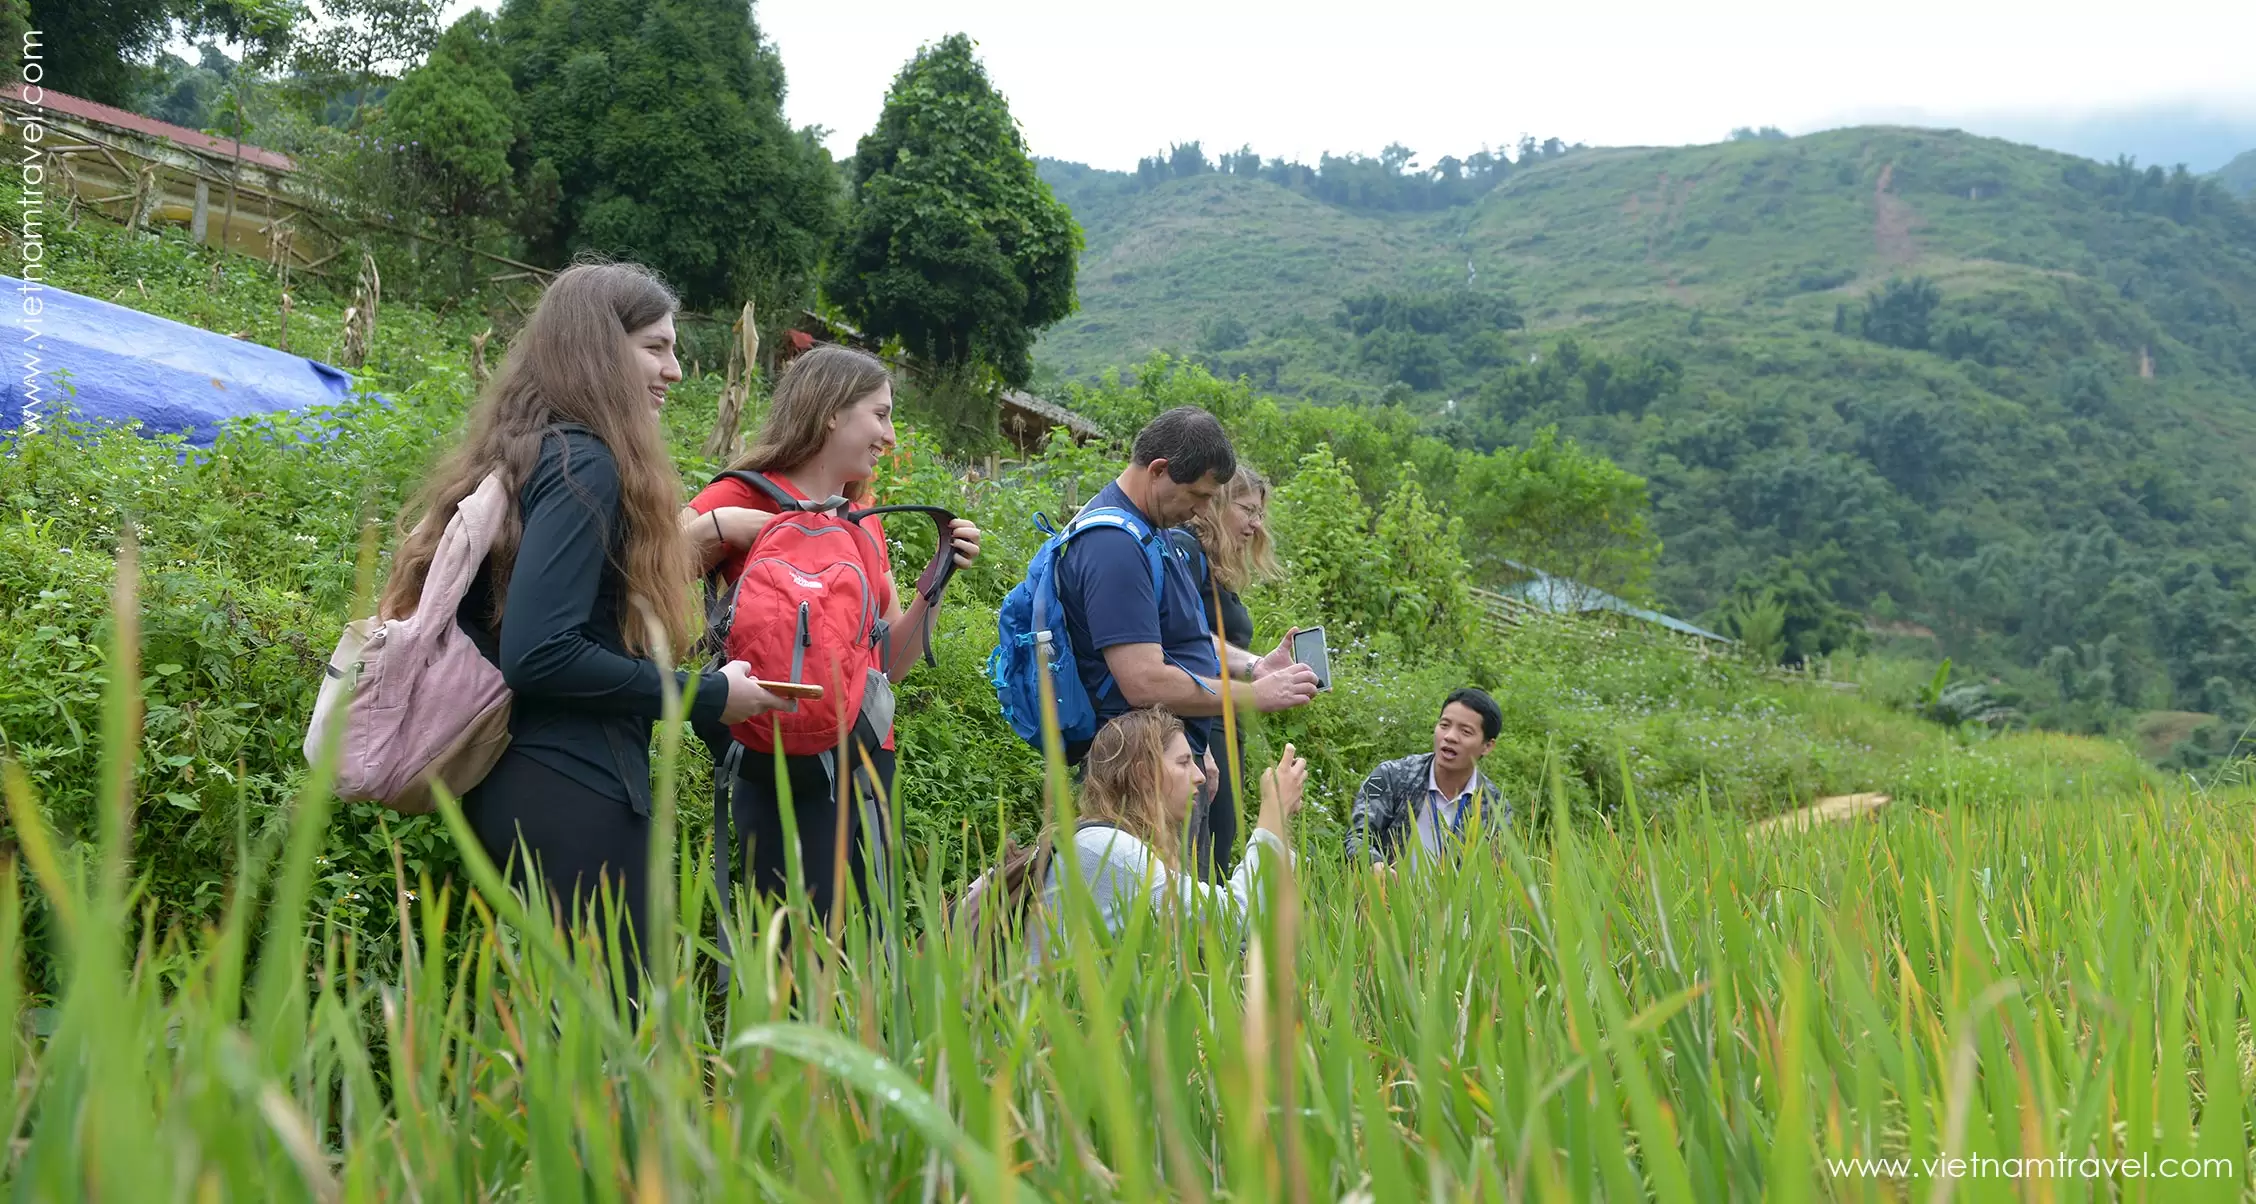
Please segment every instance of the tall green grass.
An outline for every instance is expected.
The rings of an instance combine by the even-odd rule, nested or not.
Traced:
[[[1561,786],[1543,823],[1488,832],[1459,872],[1395,876],[1348,868],[1334,847],[1307,847],[1272,879],[1244,941],[1214,917],[1140,914],[1107,939],[1078,895],[1054,959],[1036,966],[1016,937],[919,927],[954,868],[903,849],[899,892],[837,923],[792,899],[735,908],[736,975],[716,989],[707,860],[675,835],[673,794],[661,789],[651,980],[627,1006],[620,962],[588,928],[551,926],[544,901],[512,895],[452,807],[445,816],[472,880],[401,889],[399,958],[372,965],[308,897],[331,807],[322,771],[311,775],[284,834],[246,844],[222,919],[197,933],[159,932],[140,909],[128,860],[138,705],[131,547],[122,562],[108,725],[99,856],[63,858],[20,770],[4,775],[20,863],[0,865],[1,1173],[17,1200],[1027,1200],[2005,1198],[2025,1186],[2005,1179],[1857,1178],[1828,1172],[1832,1158],[2221,1158],[2232,1173],[2199,1180],[2039,1181],[2044,1198],[2234,1199],[2246,1196],[2255,944],[2250,796],[2026,784],[2021,801],[1899,809],[1873,822],[1756,837],[1718,805],[1642,818],[1635,794],[1610,826],[1572,818]],[[63,931],[62,992],[33,1010],[20,985],[24,870]],[[1051,807],[1072,806],[1053,764]]]

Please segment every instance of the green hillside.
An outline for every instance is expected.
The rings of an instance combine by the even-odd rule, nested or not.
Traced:
[[[2245,198],[2256,198],[2256,149],[2242,153],[2212,175],[2227,189]]]
[[[1297,317],[1328,318],[1342,296],[1379,282],[1396,283],[1441,276],[1452,256],[1449,240],[1438,232],[1462,215],[1356,213],[1324,204],[1266,181],[1212,173],[1163,185],[1154,193],[1130,194],[1093,187],[1057,187],[1083,227],[1087,245],[1078,276],[1080,309],[1047,332],[1038,353],[1046,366],[1070,376],[1087,376],[1139,360],[1153,348],[1196,346],[1202,321],[1228,312],[1255,329],[1270,329]],[[1058,172],[1044,165],[1055,186]]]
[[[2245,462],[2256,449],[2256,213],[2196,176],[2115,166],[1953,132],[1877,128],[1701,147],[1584,151],[1515,173],[1476,205],[1425,215],[1372,215],[1323,206],[1260,181],[1210,175],[1106,195],[1089,180],[1058,180],[1068,202],[1092,193],[1079,313],[1050,333],[1044,360],[1069,378],[1169,347],[1197,350],[1217,369],[1299,396],[1401,402],[1451,438],[1488,447],[1553,424],[1650,477],[1666,552],[1655,583],[1663,604],[1712,617],[1761,588],[1826,595],[1902,631],[1934,630],[1943,650],[2002,675],[2019,702],[2054,722],[2095,727],[2147,707],[2239,714],[2256,669]],[[1467,322],[1503,307],[1525,321]]]

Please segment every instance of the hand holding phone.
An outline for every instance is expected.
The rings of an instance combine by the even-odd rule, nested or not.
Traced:
[[[789,708],[792,704],[784,703],[780,696],[768,688],[772,683],[762,683],[751,674],[749,664],[741,660],[732,660],[721,666],[718,671],[726,683],[727,694],[720,717],[721,723],[733,726],[760,714]]]
[[[820,700],[824,694],[824,687],[818,684],[775,681],[763,679],[755,679],[757,685],[768,692],[779,697],[812,700]]]
[[[1294,663],[1307,666],[1315,673],[1318,690],[1323,691],[1332,688],[1325,631],[1322,626],[1295,630],[1291,638],[1292,655]]]

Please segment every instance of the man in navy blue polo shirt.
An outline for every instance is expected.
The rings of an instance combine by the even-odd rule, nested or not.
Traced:
[[[1194,756],[1202,758],[1223,705],[1219,679],[1222,669],[1191,566],[1163,534],[1205,508],[1236,470],[1234,451],[1219,422],[1204,409],[1182,406],[1156,417],[1135,437],[1130,465],[1084,508],[1115,508],[1133,515],[1168,552],[1162,594],[1155,597],[1148,559],[1136,536],[1122,528],[1098,527],[1078,536],[1058,563],[1058,591],[1078,668],[1095,708],[1099,727],[1131,709],[1159,706],[1182,718]],[[1309,702],[1317,691],[1314,671],[1292,662],[1288,640],[1264,658],[1229,648],[1231,677],[1251,684],[1233,691],[1237,704],[1270,713]],[[1079,764],[1088,745],[1067,748],[1068,761]]]

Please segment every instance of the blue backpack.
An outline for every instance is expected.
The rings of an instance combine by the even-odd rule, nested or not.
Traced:
[[[1067,746],[1093,739],[1097,728],[1095,701],[1085,687],[1076,660],[1057,587],[1057,566],[1068,545],[1082,532],[1101,527],[1119,528],[1135,537],[1144,550],[1151,571],[1155,598],[1164,599],[1164,576],[1168,542],[1136,516],[1119,508],[1094,508],[1077,515],[1061,531],[1053,528],[1044,514],[1035,514],[1034,526],[1048,538],[1029,563],[1025,578],[1008,593],[998,614],[998,643],[988,662],[988,673],[1006,718],[1020,738],[1039,751],[1043,747],[1040,675],[1046,672],[1052,681],[1060,739]],[[1099,683],[1099,697],[1116,688],[1108,670]]]

